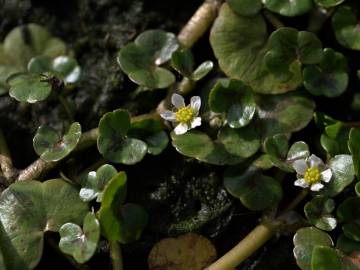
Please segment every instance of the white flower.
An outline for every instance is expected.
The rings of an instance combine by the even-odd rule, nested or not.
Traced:
[[[201,125],[201,119],[198,115],[201,104],[201,100],[199,96],[193,96],[190,101],[190,105],[186,106],[184,100],[182,96],[178,94],[173,94],[171,100],[172,104],[174,105],[177,110],[176,112],[166,110],[160,114],[163,119],[173,122],[178,123],[174,130],[176,135],[180,135],[186,133],[189,129],[194,128]]]
[[[295,170],[297,174],[298,179],[294,183],[294,185],[306,188],[310,187],[311,191],[318,191],[325,186],[320,182],[322,181],[326,183],[330,181],[332,177],[332,173],[331,169],[327,168],[321,159],[314,155],[312,155],[307,158],[294,161],[292,165]]]

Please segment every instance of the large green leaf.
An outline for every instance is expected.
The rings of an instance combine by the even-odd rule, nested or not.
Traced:
[[[58,231],[61,226],[65,223],[70,222],[77,224],[81,223],[88,210],[87,204],[81,201],[78,195],[78,190],[68,183],[60,179],[55,179],[41,183],[33,180],[18,182],[14,183],[1,194],[0,199],[0,220],[7,235],[20,256],[32,270],[37,265],[42,255],[43,246],[44,232],[49,231]]]
[[[298,65],[291,65],[292,78],[285,82],[278,80],[269,72],[264,63],[264,57],[267,51],[267,35],[266,24],[261,14],[250,17],[245,17],[235,14],[226,3],[221,6],[220,12],[211,30],[210,42],[220,66],[223,71],[231,78],[241,80],[250,85],[255,92],[266,94],[273,94],[284,93],[295,89],[302,83],[301,72]]]

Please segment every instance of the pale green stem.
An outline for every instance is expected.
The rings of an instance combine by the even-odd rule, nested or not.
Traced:
[[[10,153],[2,130],[0,130],[0,167],[2,171],[3,175],[6,179],[8,183],[7,184],[11,183],[11,178],[16,174],[16,170],[13,166],[13,165]]]
[[[112,269],[115,270],[123,270],[123,264],[122,253],[120,244],[116,241],[112,241],[110,244],[110,250],[112,262]]]
[[[278,29],[284,27],[284,25],[277,16],[272,13],[269,11],[265,9],[263,12],[264,17],[265,17],[270,24],[276,29]]]

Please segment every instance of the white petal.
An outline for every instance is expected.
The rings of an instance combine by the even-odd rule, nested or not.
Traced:
[[[297,174],[302,175],[304,175],[307,168],[308,168],[306,163],[305,160],[301,159],[297,160],[295,160],[292,164],[293,167],[297,173]]]
[[[175,134],[177,135],[181,135],[187,132],[188,128],[188,125],[183,123],[180,123],[182,124],[177,125],[175,129],[174,130]]]
[[[324,185],[320,183],[315,183],[317,184],[313,184],[310,189],[313,191],[318,191],[324,187]]]
[[[166,110],[167,111],[165,111],[161,113],[160,114],[161,117],[166,120],[171,121],[176,121],[176,116],[174,112]]]
[[[181,95],[177,94],[173,94],[171,100],[172,104],[178,109],[186,106],[185,105],[184,99]]]
[[[300,178],[302,179],[297,179],[294,183],[295,186],[299,186],[305,188],[307,188],[309,186],[307,182],[306,182],[304,178]]]
[[[191,123],[191,128],[194,128],[201,125],[201,117],[196,117]]]
[[[327,169],[327,170],[321,172],[321,179],[322,181],[327,183],[331,180],[332,174],[332,173],[331,169]]]
[[[310,163],[310,167],[314,167],[319,168],[320,166],[324,166],[324,164],[322,160],[318,157],[313,154],[308,158],[310,159],[308,159]]]
[[[197,112],[199,111],[201,104],[201,100],[199,96],[193,96],[190,101],[190,104],[191,108]]]

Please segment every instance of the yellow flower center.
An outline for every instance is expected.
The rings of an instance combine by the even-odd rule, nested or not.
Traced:
[[[195,111],[190,107],[182,107],[175,113],[176,119],[177,122],[182,123],[187,123],[191,121],[194,117],[195,115]]]
[[[309,184],[313,184],[319,182],[320,180],[320,173],[319,169],[315,167],[311,167],[306,170],[304,176],[305,181]]]

